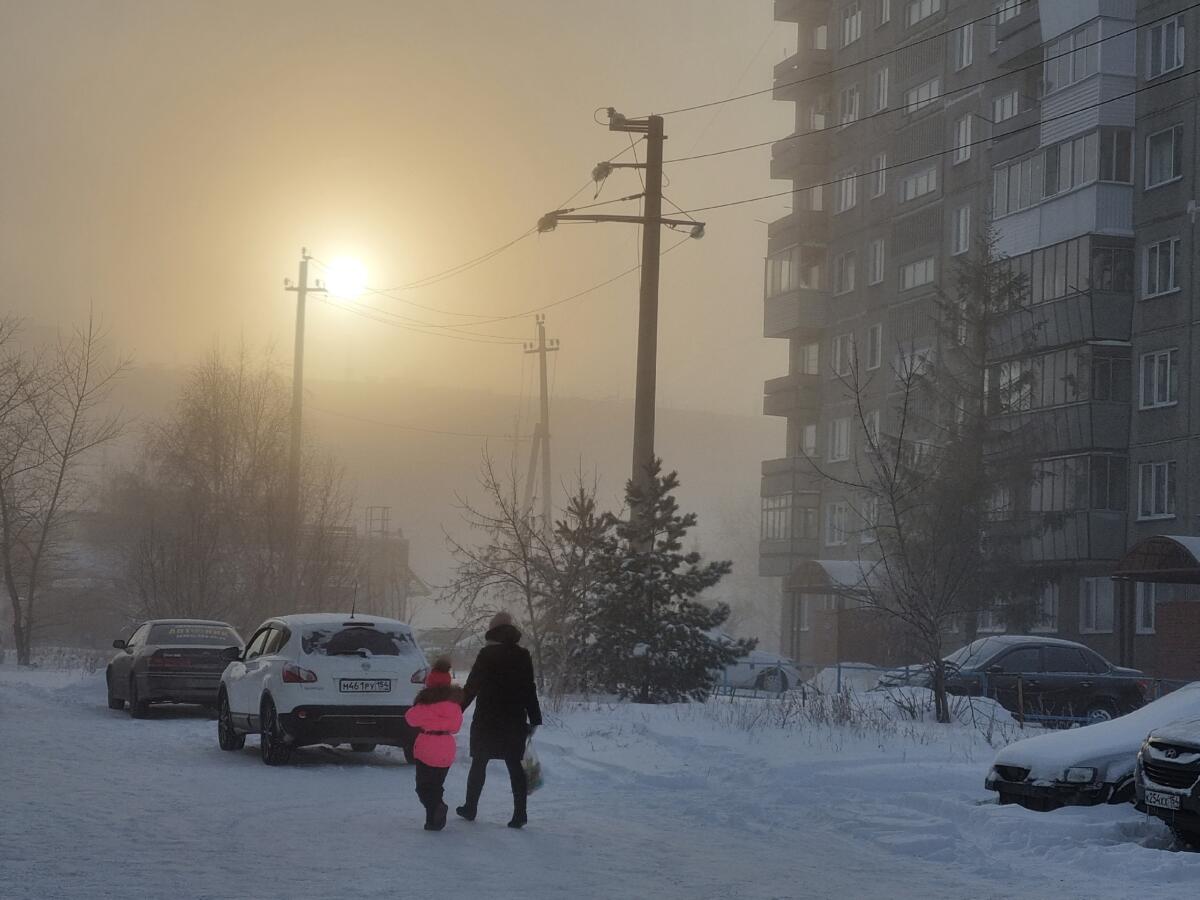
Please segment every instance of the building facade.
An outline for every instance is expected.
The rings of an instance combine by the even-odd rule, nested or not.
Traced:
[[[855,577],[857,560],[870,557],[868,513],[836,480],[860,452],[853,401],[842,380],[852,360],[872,378],[863,404],[888,421],[888,376],[895,354],[933,346],[932,298],[988,226],[1006,263],[1024,276],[1026,298],[991,335],[988,408],[1000,424],[1034,423],[1049,437],[1039,448],[1036,483],[1019,505],[1038,522],[1021,553],[1039,581],[1021,623],[997,609],[961,626],[961,636],[1018,629],[1081,639],[1105,654],[1173,675],[1186,661],[1160,653],[1155,611],[1184,600],[1161,585],[1137,588],[1137,635],[1123,652],[1115,634],[1117,600],[1111,574],[1130,543],[1155,532],[1194,534],[1200,509],[1186,494],[1198,426],[1186,388],[1196,321],[1191,271],[1196,81],[1189,73],[1187,47],[1199,47],[1195,12],[1174,15],[1184,0],[1053,0],[776,0],[775,16],[797,27],[798,52],[775,68],[775,99],[795,104],[795,134],[775,145],[770,172],[797,188],[793,212],[768,226],[763,334],[790,342],[789,373],[765,384],[764,413],[787,419],[787,444],[779,458],[763,462],[760,574],[783,579],[783,651],[817,665],[840,658],[886,663],[905,662],[910,651],[862,610],[846,610],[835,589]]]

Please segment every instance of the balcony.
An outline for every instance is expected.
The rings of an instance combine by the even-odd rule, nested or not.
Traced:
[[[795,456],[762,461],[761,496],[780,496],[790,494],[818,494],[823,479],[809,460],[801,456]]]
[[[1120,449],[1128,447],[1131,403],[1119,401],[1087,401],[1064,406],[1059,406],[1022,413],[1014,413],[998,416],[995,420],[998,427],[1006,431],[1014,431],[1027,428],[1031,431],[1030,440],[1038,455],[1049,456],[1093,449]]]
[[[817,338],[827,324],[829,312],[827,294],[821,291],[805,289],[796,289],[765,299],[764,304],[764,338]]]
[[[1134,298],[1128,293],[1092,291],[1073,294],[1034,306],[1022,307],[997,322],[989,337],[990,351],[994,357],[1017,356],[1061,346],[1067,346],[1087,341],[1129,341]]]
[[[819,183],[825,180],[830,152],[828,131],[819,130],[797,134],[781,140],[772,145],[772,156],[770,164],[770,174],[773,179],[791,179],[803,182]]]
[[[823,244],[827,242],[829,229],[829,213],[823,210],[797,209],[768,225],[768,254],[802,243],[812,243]]]
[[[998,530],[1020,529],[1020,558],[1028,562],[1060,562],[1117,560],[1123,556],[1126,548],[1126,513],[1122,511],[1080,510],[1039,515],[1034,514],[1031,519],[1015,522],[995,523]]]
[[[769,416],[792,416],[803,410],[819,410],[820,400],[819,375],[795,374],[769,380],[764,385],[763,414]]]
[[[802,48],[778,64],[774,68],[774,86],[772,99],[793,101],[803,98],[808,82],[830,72],[833,58],[831,50],[826,49]]]

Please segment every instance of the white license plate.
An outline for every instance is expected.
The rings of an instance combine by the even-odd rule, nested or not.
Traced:
[[[1178,810],[1180,807],[1180,798],[1178,795],[1154,791],[1145,791],[1145,801],[1146,805],[1172,810]]]
[[[391,679],[339,679],[339,691],[345,693],[383,693],[391,691]]]

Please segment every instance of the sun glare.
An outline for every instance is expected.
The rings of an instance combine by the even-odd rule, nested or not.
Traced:
[[[365,265],[359,260],[348,257],[337,257],[329,263],[324,274],[325,287],[330,295],[342,299],[355,299],[367,289],[367,271]]]

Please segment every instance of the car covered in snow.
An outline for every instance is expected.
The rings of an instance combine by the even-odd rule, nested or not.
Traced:
[[[223,750],[241,750],[247,734],[259,734],[262,760],[269,765],[287,764],[294,748],[317,744],[349,744],[354,751],[369,752],[378,744],[401,746],[410,762],[414,735],[403,718],[428,674],[427,660],[408,624],[392,619],[356,614],[310,614],[281,616],[267,620],[254,633],[243,651],[231,654],[221,678],[217,701],[218,743]]]
[[[964,696],[991,696],[1011,711],[1037,717],[1064,720],[1085,719],[1091,723],[1107,721],[1144,705],[1148,682],[1140,671],[1113,665],[1089,647],[1070,641],[1038,635],[993,635],[975,640],[945,658],[947,692]],[[901,685],[930,686],[933,678],[929,666],[911,666],[891,671],[880,679],[879,687],[892,687]]]
[[[1192,716],[1154,729],[1146,737],[1137,755],[1135,787],[1137,805],[1139,809],[1166,822],[1180,841],[1195,849],[1200,849],[1200,703]]]
[[[113,646],[117,651],[106,667],[107,702],[110,709],[120,710],[127,705],[132,718],[143,718],[148,715],[151,704],[164,702],[215,705],[221,674],[226,665],[225,652],[242,648],[241,638],[232,626],[221,621],[189,619],[160,619],[141,622],[127,638],[113,640]]]
[[[781,693],[799,684],[802,679],[800,671],[791,659],[757,648],[741,656],[716,673],[716,684],[718,688],[759,690],[771,693]],[[722,644],[731,645],[737,643],[734,638],[725,633],[713,633],[713,639]]]
[[[1200,681],[1185,686],[1126,715],[1087,727],[1051,732],[1015,742],[999,751],[986,777],[985,788],[997,792],[1001,804],[1016,803],[1036,811],[1050,811],[1064,806],[1127,802],[1134,799],[1137,756],[1148,734],[1179,720],[1200,717]]]

